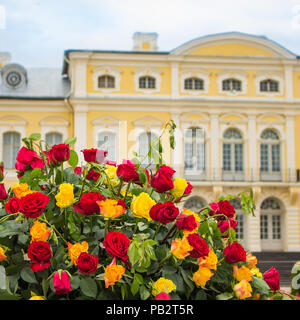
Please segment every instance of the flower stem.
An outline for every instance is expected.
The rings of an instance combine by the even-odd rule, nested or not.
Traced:
[[[153,239],[154,241],[155,239],[162,224],[160,222],[157,226]]]
[[[66,244],[67,242],[61,234],[56,228],[55,226],[50,224],[46,219],[43,219],[39,217],[40,218],[36,218],[39,220],[46,223],[50,228],[54,230],[54,233],[55,231]]]
[[[164,243],[171,233],[172,232],[173,232],[176,227],[176,223],[173,224],[173,225],[168,231],[164,237],[161,241],[160,243],[162,243],[160,244]]]
[[[92,237],[93,222],[93,216],[92,215],[88,218],[90,218],[90,237]]]
[[[61,182],[62,184],[64,179],[63,178],[63,169],[64,171],[63,166],[63,162],[61,162]]]
[[[159,265],[160,265],[171,257],[172,255],[170,252],[169,255],[164,258],[164,259],[160,261]]]
[[[105,229],[104,238],[105,238],[109,230],[110,220],[111,219],[107,219],[105,222]]]

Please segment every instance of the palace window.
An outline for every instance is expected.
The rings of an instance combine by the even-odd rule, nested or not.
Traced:
[[[185,174],[190,175],[196,175],[201,172],[205,171],[205,133],[203,129],[197,127],[193,127],[186,130],[185,134],[184,151],[184,164]]]
[[[144,132],[139,135],[139,151],[138,153],[140,157],[141,155],[141,164],[143,167],[147,167],[151,169],[155,168],[156,163],[154,163],[154,161],[148,153],[149,153],[150,146],[153,147],[152,142],[153,144],[153,140],[157,137],[153,132]]]
[[[197,212],[201,209],[205,207],[206,204],[205,203],[200,197],[195,196],[188,199],[187,200],[184,205],[184,208],[188,209],[196,213]]]
[[[184,89],[187,90],[204,90],[204,81],[202,79],[196,78],[187,78],[189,79],[185,79],[184,84]]]
[[[112,76],[107,75],[103,75],[103,76],[98,77],[98,87],[101,88],[115,88],[115,78]]]
[[[139,80],[139,88],[144,89],[155,89],[156,87],[156,79],[153,77],[147,76],[143,76],[145,77],[140,77]]]
[[[260,164],[261,176],[262,180],[280,180],[281,175],[280,174],[281,169],[280,160],[280,143],[278,134],[272,129],[267,129],[261,134],[260,155]]]
[[[61,144],[63,140],[63,138],[62,134],[55,132],[51,132],[46,134],[46,141],[50,148],[54,145],[59,144]]]
[[[241,81],[236,79],[230,78],[231,79],[226,79],[222,81],[222,90],[225,91],[242,91],[242,83]]]
[[[8,169],[12,169],[15,168],[16,157],[18,152],[20,148],[21,137],[19,133],[15,132],[7,132],[3,134],[3,154],[4,168]]]
[[[112,132],[99,132],[97,138],[97,145],[100,149],[105,150],[108,152],[107,157],[105,157],[109,160],[116,161],[116,134]]]
[[[279,82],[275,80],[269,79],[267,79],[260,82],[260,91],[263,92],[279,92]]]
[[[243,142],[241,133],[235,129],[231,128],[226,130],[223,136],[223,178],[226,180],[242,180],[244,167],[243,162]]]

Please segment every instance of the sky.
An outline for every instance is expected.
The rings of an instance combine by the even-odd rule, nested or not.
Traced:
[[[277,42],[296,54],[300,56],[300,0],[162,0],[15,0],[0,0],[0,52],[10,52],[13,62],[19,63],[27,67],[62,67],[64,50],[71,49],[117,50],[132,50],[133,42],[132,37],[135,32],[158,32],[158,47],[160,51],[169,51],[186,42],[205,35],[233,31],[237,31],[257,35],[263,35]]]

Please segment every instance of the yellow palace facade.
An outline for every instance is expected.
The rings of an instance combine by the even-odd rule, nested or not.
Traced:
[[[242,212],[238,201],[232,201],[237,211],[238,226],[237,234],[246,248],[252,251],[300,251],[300,57],[265,37],[233,32],[200,37],[185,43],[169,52],[157,51],[157,33],[134,33],[132,51],[66,50],[62,69],[28,68],[11,62],[10,53],[0,53],[1,73],[0,96],[0,159],[4,160],[7,187],[15,182],[14,161],[23,137],[38,131],[49,144],[59,143],[72,136],[77,136],[75,150],[79,152],[86,147],[96,147],[109,150],[109,159],[118,161],[133,158],[133,151],[146,156],[149,141],[160,134],[165,124],[171,119],[178,125],[175,133],[176,147],[174,151],[170,149],[165,135],[163,141],[165,162],[175,168],[177,176],[185,177],[195,188],[186,203],[186,207],[196,210],[224,194],[235,194],[253,188],[257,208],[254,217],[247,216]]]

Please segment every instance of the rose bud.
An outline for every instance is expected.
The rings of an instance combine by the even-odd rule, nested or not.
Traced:
[[[120,177],[122,176],[123,181],[127,182],[131,181],[140,183],[139,176],[136,170],[135,163],[132,162],[128,160],[123,160],[122,164],[118,165],[118,167],[116,172],[118,177]]]
[[[219,215],[222,214],[228,217],[229,218],[233,218],[235,213],[235,209],[234,208],[230,203],[230,202],[226,200],[222,200],[218,202],[211,203],[210,206],[212,210],[208,213],[212,216],[215,215]],[[217,219],[218,220],[226,220],[226,217],[218,216]]]
[[[3,183],[0,183],[0,200],[6,200],[7,196],[7,193],[5,187]]]
[[[158,293],[155,297],[155,300],[171,300],[169,295],[168,294],[164,292],[162,292]]]
[[[72,291],[69,278],[68,273],[62,270],[59,270],[54,273],[53,280],[53,285],[55,290],[55,294],[58,295],[62,295]]]
[[[219,229],[222,234],[224,233],[228,230],[229,226],[229,224],[227,220],[223,220],[219,221],[217,225]],[[235,219],[229,218],[230,225],[231,229],[232,227],[236,232],[237,222]],[[227,235],[223,235],[222,237],[226,238],[228,237],[228,233]]]
[[[68,161],[70,157],[70,149],[68,144],[59,144],[57,145],[53,145],[50,151],[50,154],[53,160],[59,163],[66,161]]]
[[[74,168],[74,173],[78,175],[81,175],[82,171],[82,168],[79,166],[78,166]]]
[[[275,269],[275,267],[273,267],[267,271],[263,274],[263,277],[265,281],[269,286],[271,290],[275,291],[280,290],[280,279],[278,270]]]
[[[190,182],[187,181],[187,185],[188,184],[184,192],[184,195],[189,195],[191,192],[193,188],[193,187]]]
[[[104,160],[107,155],[108,152],[107,151],[93,148],[89,149],[85,149],[80,151],[83,152],[85,161],[88,162],[95,162],[100,164],[103,163]]]
[[[151,178],[151,186],[156,189],[157,193],[162,193],[166,191],[170,190],[174,188],[174,183],[172,178],[175,171],[171,168],[165,165],[162,165]]]
[[[97,181],[100,176],[100,173],[95,171],[92,169],[90,169],[86,177],[87,180],[90,180]]]

